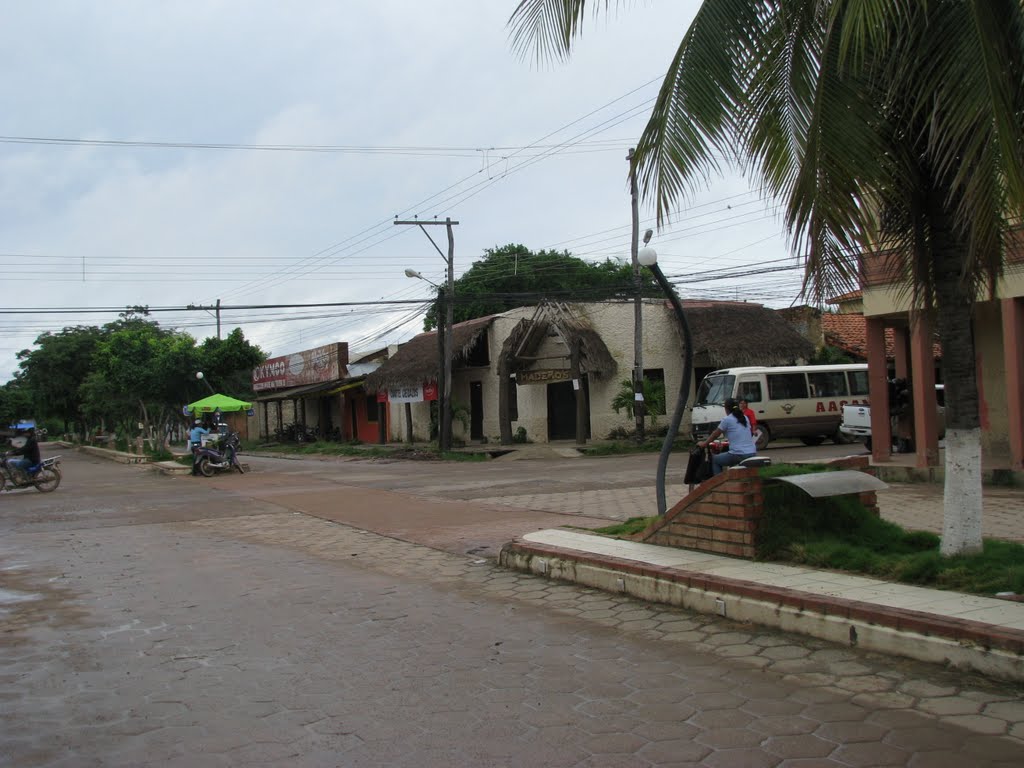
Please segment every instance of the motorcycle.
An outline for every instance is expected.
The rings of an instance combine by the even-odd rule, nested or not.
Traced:
[[[205,477],[211,477],[218,472],[236,470],[241,474],[244,470],[237,457],[240,440],[237,433],[230,432],[223,436],[218,444],[208,443],[204,446],[194,448],[196,471]]]
[[[60,456],[51,457],[43,460],[40,464],[30,466],[26,472],[8,463],[8,456],[4,455],[0,460],[0,491],[32,487],[41,492],[46,493],[56,490],[61,481]]]

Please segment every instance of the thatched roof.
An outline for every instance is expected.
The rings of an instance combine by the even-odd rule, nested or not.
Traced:
[[[365,388],[370,392],[396,387],[418,386],[425,381],[436,380],[440,372],[440,358],[437,331],[419,334],[400,346],[395,354],[366,378]],[[471,350],[481,334],[485,333],[494,320],[494,314],[453,325],[453,368]]]
[[[539,306],[531,319],[523,318],[513,329],[502,345],[501,355],[509,360],[509,372],[516,372],[530,367],[534,361],[519,359],[533,355],[552,329],[566,342],[566,355],[574,344],[578,344],[580,349],[580,370],[597,378],[613,375],[617,369],[617,363],[600,336],[587,322],[574,312],[570,306],[546,303]]]
[[[815,352],[814,344],[802,336],[778,313],[761,305],[739,302],[682,302],[693,340],[695,357],[703,354],[715,368],[752,365],[783,365],[809,359]]]

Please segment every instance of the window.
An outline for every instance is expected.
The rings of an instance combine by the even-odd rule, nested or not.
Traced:
[[[666,397],[664,375],[664,369],[644,369],[645,389],[645,396],[650,393],[649,402],[644,402],[647,408],[649,413],[655,415],[666,415]]]
[[[811,372],[807,373],[811,396],[820,398],[845,396],[847,393],[846,378],[843,371],[823,372]]]
[[[784,400],[804,398],[808,397],[807,383],[805,373],[785,373],[783,374],[770,374],[766,376],[769,395],[770,400]]]
[[[858,371],[852,371],[848,372],[849,384],[849,394],[852,395],[864,396],[868,395],[869,390],[868,383],[868,372],[863,370]]]
[[[762,389],[760,381],[741,381],[738,387],[737,400],[745,400],[749,403],[762,402]]]
[[[375,423],[378,421],[378,404],[375,397],[368,397],[365,399],[366,407],[366,417],[368,422]]]

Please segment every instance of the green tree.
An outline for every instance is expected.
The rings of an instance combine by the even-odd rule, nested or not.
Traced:
[[[847,291],[857,279],[857,253],[888,248],[915,304],[934,314],[942,347],[947,409],[944,553],[976,551],[981,547],[980,423],[972,319],[977,296],[992,293],[1002,268],[1010,224],[1024,213],[1024,13],[1020,0],[704,0],[670,65],[648,123],[638,143],[635,162],[643,193],[654,198],[660,221],[728,158],[786,205],[786,224],[796,252],[806,256],[806,290],[819,296]],[[521,0],[511,20],[515,46],[544,55],[567,56],[581,28],[586,0]]]
[[[67,327],[56,333],[44,333],[35,340],[36,349],[23,351],[18,354],[20,374],[23,384],[30,393],[34,406],[33,411],[43,417],[62,420],[64,432],[69,432],[73,423],[83,434],[85,430],[81,385],[91,370],[95,351],[106,333],[103,329],[93,326]]]
[[[643,383],[644,402],[645,406],[644,418],[650,417],[650,421],[653,427],[658,415],[665,415],[666,411],[664,381],[644,378]],[[634,418],[635,396],[633,382],[629,379],[625,379],[620,382],[620,388],[613,399],[611,406],[617,415],[624,410],[630,418]]]
[[[252,392],[252,370],[266,360],[266,354],[259,348],[246,340],[241,328],[236,328],[223,339],[207,338],[198,347],[198,364],[213,388],[222,393],[244,399]],[[204,391],[200,398],[209,392],[203,386]]]
[[[610,259],[595,264],[573,256],[566,251],[543,250],[534,252],[521,245],[509,244],[495,249],[486,249],[484,257],[474,263],[455,282],[454,322],[459,322],[538,303],[543,298],[570,301],[593,301],[634,296],[632,266]],[[646,273],[642,278],[641,291],[644,296],[661,296],[656,284]],[[428,311],[424,325],[426,331],[437,327],[438,302]]]
[[[25,382],[23,377],[16,375],[13,379],[0,386],[0,429],[5,428],[23,418],[32,418],[35,414],[34,405],[31,391]]]

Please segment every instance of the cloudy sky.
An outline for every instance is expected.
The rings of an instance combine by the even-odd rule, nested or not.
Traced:
[[[237,327],[273,357],[335,341],[348,341],[354,354],[406,339],[422,329],[422,309],[413,305],[243,310],[240,306],[425,299],[431,286],[404,276],[406,267],[442,282],[445,263],[417,227],[393,227],[393,218],[455,218],[456,275],[491,248],[515,241],[532,249],[559,248],[592,260],[630,255],[626,151],[641,131],[662,76],[698,4],[697,0],[650,0],[590,21],[571,61],[539,64],[512,51],[507,23],[516,0],[392,0],[275,2],[271,0],[68,0],[6,4],[0,43],[0,266],[5,295],[0,303],[0,383],[17,370],[15,355],[41,333],[79,324],[102,325],[127,306],[149,305],[157,321],[203,338],[217,333],[213,312],[184,308],[222,303],[223,331]],[[663,268],[685,297],[743,299],[778,307],[792,304],[799,290],[799,270],[744,274],[792,264],[777,215],[742,178],[728,176],[693,198],[653,241]],[[737,276],[707,281],[705,272],[725,268]],[[444,228],[435,228],[438,244],[445,248]],[[654,226],[647,208],[640,227]]]

